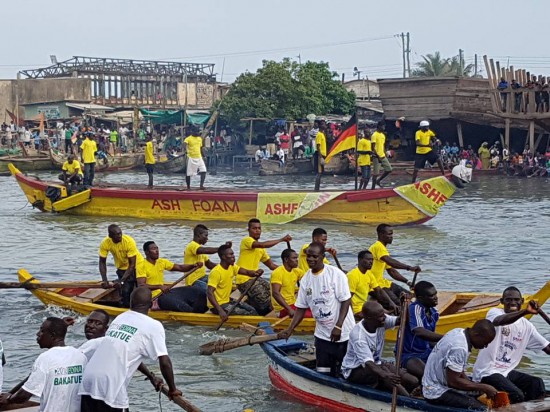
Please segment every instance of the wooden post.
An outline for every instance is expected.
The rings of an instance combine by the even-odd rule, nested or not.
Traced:
[[[529,124],[529,146],[532,153],[534,154],[534,148],[535,128],[535,124],[534,120],[531,120]],[[532,105],[530,101],[530,106]]]
[[[249,135],[249,145],[253,144],[252,143],[253,126],[253,121],[251,118],[250,122]]]
[[[457,121],[457,131],[459,143],[459,147],[462,148],[464,147],[463,135],[462,130],[462,126],[460,122],[461,121]]]
[[[504,145],[506,145],[509,149],[510,147],[510,119],[508,118],[506,119],[505,120],[505,126]]]

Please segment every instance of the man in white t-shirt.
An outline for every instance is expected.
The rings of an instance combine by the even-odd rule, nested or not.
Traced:
[[[486,410],[486,406],[473,397],[462,391],[474,391],[483,392],[490,398],[494,398],[497,392],[493,386],[486,384],[471,382],[465,374],[469,356],[472,348],[481,349],[485,348],[495,338],[495,328],[490,321],[483,319],[477,321],[472,328],[456,328],[447,333],[434,347],[426,362],[422,385],[424,398],[430,403],[449,406],[457,408],[473,410]]]
[[[130,407],[127,388],[133,375],[143,360],[147,359],[154,360],[158,359],[160,368],[169,388],[168,396],[171,400],[177,396],[181,396],[181,392],[175,387],[172,365],[171,361],[167,353],[164,328],[161,323],[151,318],[147,315],[152,302],[152,295],[149,289],[141,287],[133,291],[131,297],[130,310],[120,315],[114,319],[101,343],[97,347],[90,360],[84,374],[79,392],[82,397],[82,412],[115,411],[121,412]]]
[[[546,354],[550,354],[550,342],[537,331],[534,325],[527,320],[524,316],[538,313],[539,307],[536,301],[530,301],[525,309],[521,309],[524,301],[518,288],[512,286],[505,289],[502,296],[501,301],[503,308],[494,308],[488,311],[486,318],[496,327],[496,337],[487,348],[480,351],[474,366],[473,375],[473,380],[494,386],[497,390],[507,392],[511,403],[515,403],[545,398],[545,385],[542,379],[515,370],[522,358],[526,349],[533,350],[543,350]]]
[[[382,356],[385,340],[386,329],[392,329],[400,323],[400,317],[392,316],[386,314],[381,304],[375,301],[366,301],[362,307],[362,314],[363,320],[357,324],[350,333],[347,352],[342,364],[342,374],[348,382],[364,385],[383,390],[390,391],[396,387],[400,395],[409,396],[409,392],[419,385],[419,380],[401,368],[399,375],[395,373],[395,365],[382,360]]]
[[[16,392],[7,396],[2,396],[0,403],[19,404],[28,401],[33,395],[40,398],[40,412],[80,412],[81,403],[78,391],[87,362],[85,355],[77,349],[70,346],[66,346],[64,341],[67,330],[67,325],[63,319],[49,316],[42,324],[37,335],[37,341],[40,347],[49,349],[37,357],[33,365],[31,373],[22,387]]]
[[[355,324],[353,314],[350,306],[351,302],[351,295],[346,275],[338,268],[322,263],[325,256],[325,248],[322,243],[312,242],[306,250],[306,257],[309,269],[301,280],[297,298],[295,303],[296,311],[289,328],[279,333],[279,339],[287,339],[303,319],[307,309],[310,309],[316,321],[315,333],[316,368],[318,372],[337,376],[343,359],[346,353],[349,335]]]

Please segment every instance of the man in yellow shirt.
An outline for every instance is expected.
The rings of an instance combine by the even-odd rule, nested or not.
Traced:
[[[117,268],[116,273],[120,283],[120,290],[122,301],[122,306],[129,307],[131,294],[136,285],[135,274],[136,266],[140,264],[143,260],[143,256],[138,252],[135,240],[131,237],[127,235],[123,235],[119,225],[113,224],[108,227],[108,236],[104,238],[100,245],[99,252],[99,270],[102,280],[102,286],[109,289],[109,283],[107,277],[107,267],[106,263],[109,252],[113,255],[115,267]]]
[[[438,153],[433,150],[433,144],[437,141],[435,133],[429,128],[430,124],[427,120],[422,120],[419,125],[419,129],[415,135],[416,150],[414,168],[412,183],[415,183],[419,169],[424,169],[426,161],[431,165],[437,162],[437,163],[443,176],[445,174],[443,164]]]
[[[207,302],[209,308],[211,312],[220,316],[221,320],[225,322],[228,318],[230,312],[235,315],[258,315],[253,307],[243,302],[238,304],[230,298],[234,278],[239,275],[243,275],[249,277],[259,277],[263,274],[263,270],[259,269],[255,271],[244,269],[235,264],[235,258],[234,253],[229,245],[221,245],[218,251],[220,263],[211,270],[208,277]]]
[[[200,262],[204,265],[201,267],[188,277],[185,280],[185,285],[190,286],[195,285],[201,288],[206,294],[208,278],[206,274],[206,268],[212,270],[216,265],[210,261],[208,255],[214,254],[219,251],[219,247],[208,247],[204,246],[208,240],[208,229],[205,225],[199,224],[193,228],[193,239],[186,247],[184,253],[184,264],[194,264]],[[226,242],[225,245],[232,246],[232,242]]]
[[[83,173],[80,164],[73,154],[69,154],[67,161],[64,162],[62,166],[62,174],[58,176],[60,180],[61,180],[67,185],[79,184],[82,183],[83,177]]]
[[[362,310],[363,305],[367,300],[370,295],[380,302],[384,302],[387,307],[391,307],[393,312],[398,315],[399,311],[399,307],[392,301],[380,286],[371,270],[373,263],[373,256],[368,250],[364,250],[358,253],[358,266],[347,273],[348,282],[351,294],[351,306],[356,320],[363,319]]]
[[[316,152],[314,156],[314,170],[316,174],[315,187],[315,192],[320,190],[321,177],[324,171],[325,160],[327,153],[326,135],[325,134],[326,129],[326,125],[324,121],[319,122],[319,130],[315,138]]]
[[[273,271],[278,267],[271,259],[265,249],[270,248],[282,242],[290,242],[293,238],[288,234],[282,238],[274,240],[263,241],[259,241],[262,232],[261,223],[258,219],[254,218],[249,220],[248,225],[248,231],[249,235],[242,240],[240,246],[240,252],[237,264],[238,266],[251,271],[257,271],[261,262]],[[249,303],[262,316],[272,312],[270,289],[270,284],[267,280],[260,278],[255,281],[246,276],[237,275],[236,280],[236,286],[242,294],[251,286],[247,293]]]
[[[321,228],[315,228],[312,233],[312,243],[316,242],[321,243],[325,247],[325,251],[332,255],[334,257],[337,253],[336,249],[332,248],[327,248],[326,245],[328,241],[328,235],[325,229]],[[305,273],[309,270],[309,266],[307,262],[306,253],[308,246],[309,248],[310,243],[305,243],[302,247],[299,254],[299,262],[298,267]],[[326,257],[324,257],[323,262],[325,264],[331,264]]]
[[[281,253],[281,258],[283,265],[273,271],[270,279],[272,296],[272,305],[274,310],[278,312],[280,318],[287,316],[293,317],[296,309],[294,304],[296,300],[296,289],[299,281],[303,276],[305,272],[298,268],[298,255],[293,249],[286,249]],[[307,309],[304,317],[312,317],[311,310]]]
[[[372,143],[370,139],[370,134],[366,129],[362,138],[360,138],[357,144],[357,164],[360,168],[361,172],[361,178],[359,186],[359,190],[367,189],[367,186],[370,179],[371,173],[371,163],[372,147]]]
[[[152,240],[144,243],[143,248],[145,255],[145,259],[137,266],[136,270],[137,286],[150,288],[153,298],[160,295],[157,301],[159,309],[172,311],[202,313],[206,312],[206,293],[201,289],[193,286],[175,287],[169,290],[170,285],[164,285],[164,270],[170,271],[187,272],[195,268],[200,268],[204,265],[201,261],[194,264],[176,264],[166,259],[160,257],[159,248]]]
[[[381,186],[381,181],[392,172],[392,168],[386,156],[385,147],[386,136],[385,133],[385,121],[379,121],[377,125],[377,130],[372,134],[371,138],[373,155],[374,155],[373,166],[372,186],[371,189],[375,189],[376,185]],[[381,167],[385,172],[378,178],[380,172]]]
[[[418,273],[422,269],[418,266],[411,266],[403,263],[393,258],[391,258],[386,246],[392,243],[393,239],[393,229],[390,225],[384,224],[380,224],[377,228],[377,232],[378,240],[367,249],[373,254],[373,264],[371,270],[377,282],[390,298],[396,305],[400,305],[400,296],[402,292],[407,292],[404,288],[384,278],[385,270],[395,280],[405,283],[411,288],[412,282],[407,279],[400,274],[396,269],[402,269]],[[392,310],[393,308],[380,302],[386,310]]]
[[[199,173],[200,175],[200,190],[204,190],[204,183],[207,170],[204,162],[202,153],[203,147],[202,137],[199,134],[199,130],[193,125],[190,130],[190,134],[184,141],[184,150],[187,154],[187,166],[186,179],[187,189],[190,190],[191,177]]]
[[[156,162],[154,155],[154,150],[152,141],[152,137],[149,133],[146,138],[145,153],[145,164],[149,182],[148,181],[148,186],[150,189],[153,185],[153,178],[154,166]]]
[[[84,185],[88,186],[92,186],[95,174],[95,166],[96,162],[95,155],[98,150],[97,145],[91,132],[87,132],[85,139],[80,146],[82,153],[82,161],[84,165]]]

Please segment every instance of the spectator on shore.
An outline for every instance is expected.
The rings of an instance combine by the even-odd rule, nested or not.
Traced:
[[[508,87],[508,83],[502,76],[497,87],[497,89],[503,91],[507,89]],[[502,111],[506,111],[507,105],[507,93],[501,92],[500,95],[501,95]]]

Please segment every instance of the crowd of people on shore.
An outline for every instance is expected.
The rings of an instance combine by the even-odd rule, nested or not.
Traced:
[[[522,112],[526,113],[532,111],[539,113],[544,113],[550,111],[550,85],[545,78],[538,78],[534,76],[523,85],[514,79],[509,82],[504,78],[501,78],[496,88],[501,91],[501,107],[502,111],[508,111],[508,99],[513,99],[511,102],[511,111],[517,113]],[[530,92],[533,92],[534,100],[530,102]]]

